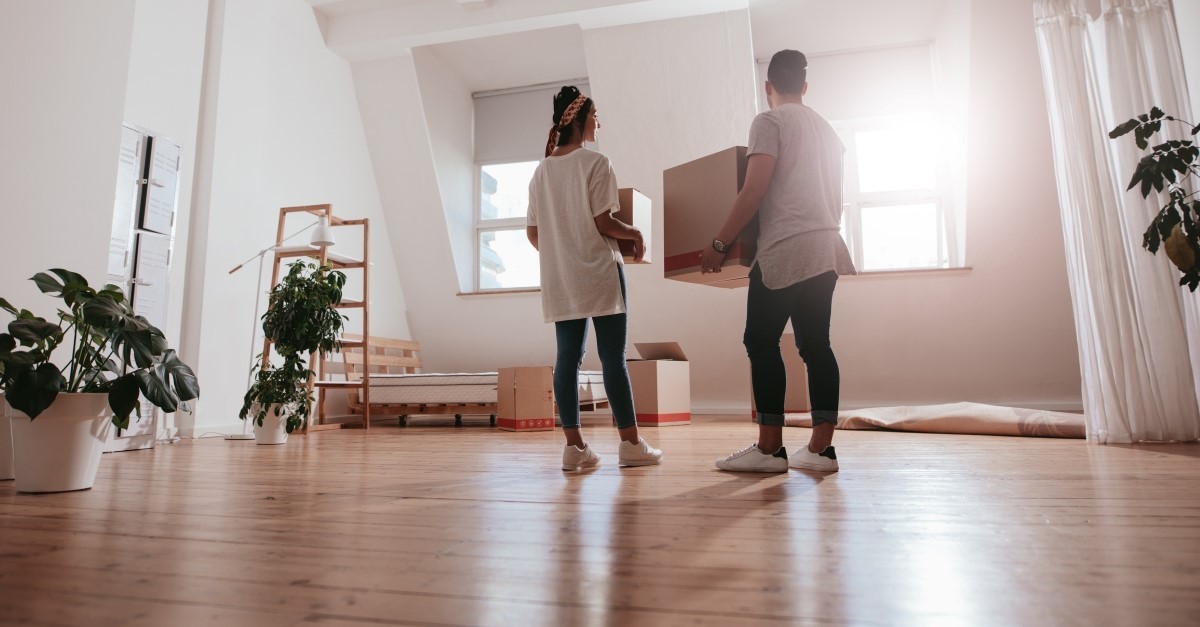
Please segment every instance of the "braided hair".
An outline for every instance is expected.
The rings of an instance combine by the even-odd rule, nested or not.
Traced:
[[[569,144],[576,140],[577,136],[582,136],[586,127],[586,122],[593,106],[593,100],[585,96],[574,86],[564,86],[554,97],[554,107],[551,126],[544,155],[549,156],[555,147]]]

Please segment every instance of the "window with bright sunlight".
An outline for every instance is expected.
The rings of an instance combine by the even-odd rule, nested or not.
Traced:
[[[479,194],[476,224],[477,254],[476,288],[480,290],[527,288],[540,286],[540,273],[537,252],[527,240],[525,226],[528,198],[528,185],[539,161],[524,161],[512,163],[486,164],[479,167]]]
[[[942,268],[951,265],[947,242],[947,197],[942,188],[942,145],[936,125],[930,116],[906,116],[895,118],[840,122],[835,125],[846,147],[844,197],[843,233],[858,269],[866,271]]]

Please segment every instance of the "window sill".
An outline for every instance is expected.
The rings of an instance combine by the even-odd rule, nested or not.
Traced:
[[[941,276],[965,276],[974,269],[969,266],[962,267],[936,268],[869,271],[864,271],[854,275],[839,277],[840,280],[866,280],[886,278],[899,278]]]
[[[498,289],[483,290],[467,292],[458,292],[455,296],[465,297],[488,296],[519,295],[540,294],[540,287],[538,288],[520,288]]]

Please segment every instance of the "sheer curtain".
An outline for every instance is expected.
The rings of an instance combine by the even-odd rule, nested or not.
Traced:
[[[1200,299],[1177,284],[1178,274],[1162,252],[1155,256],[1141,248],[1142,234],[1162,204],[1162,198],[1123,191],[1141,155],[1129,136],[1111,141],[1106,135],[1114,126],[1157,105],[1168,113],[1187,119],[1190,113],[1179,44],[1169,0],[1104,0],[1099,17],[1089,16],[1085,0],[1034,0],[1035,20],[1050,121],[1072,299],[1080,356],[1088,440],[1097,443],[1200,440]],[[1161,138],[1184,139],[1189,129],[1165,128]]]

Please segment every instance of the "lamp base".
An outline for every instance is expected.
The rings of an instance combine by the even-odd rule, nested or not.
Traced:
[[[226,435],[224,439],[229,440],[254,440],[255,436],[252,434],[247,433],[243,434],[236,434]]]

